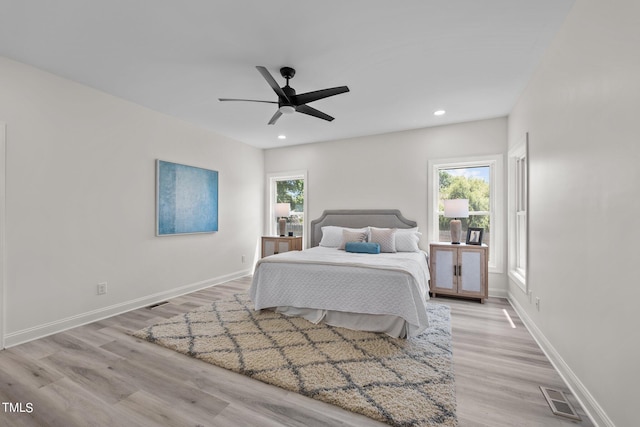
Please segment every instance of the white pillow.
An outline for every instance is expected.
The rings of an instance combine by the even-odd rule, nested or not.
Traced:
[[[422,233],[418,232],[416,227],[411,229],[398,229],[395,236],[395,243],[397,252],[418,252],[421,250],[418,246],[419,240]]]
[[[355,232],[360,232],[367,233],[367,227],[363,228],[357,229],[335,226],[325,226],[321,228],[322,232],[322,237],[319,246],[328,247],[339,248],[342,243],[343,239],[343,235],[342,234],[343,230]]]
[[[377,243],[380,244],[380,252],[393,253],[397,252],[396,250],[395,237],[397,229],[369,227],[369,242]]]

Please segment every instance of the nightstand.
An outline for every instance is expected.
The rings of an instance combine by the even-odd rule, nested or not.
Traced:
[[[302,250],[302,237],[300,236],[295,237],[287,236],[282,237],[276,236],[262,236],[262,257],[264,257],[276,254],[295,250],[299,251]]]
[[[429,256],[430,262],[430,290],[434,297],[438,294],[479,298],[482,304],[488,296],[488,245],[480,245],[454,244],[443,242],[438,243],[431,243]]]

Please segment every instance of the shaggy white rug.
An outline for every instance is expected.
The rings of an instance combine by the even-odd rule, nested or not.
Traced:
[[[384,334],[356,331],[313,323],[301,318],[289,317],[267,310],[256,312],[246,294],[238,294],[232,299],[219,301],[138,331],[135,336],[261,381],[320,400],[395,426],[457,426],[449,308],[443,305],[428,304],[429,327],[420,337],[406,339],[392,338]]]

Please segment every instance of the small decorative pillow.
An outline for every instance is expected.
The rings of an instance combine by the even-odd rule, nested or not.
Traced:
[[[381,249],[379,243],[363,242],[347,242],[345,246],[346,252],[359,253],[375,254],[379,254]]]
[[[371,227],[369,227],[369,242],[379,243],[381,252],[392,253],[397,252],[396,247],[395,240],[395,236],[398,229],[386,229]]]
[[[422,233],[418,232],[416,228],[411,229],[398,229],[395,236],[396,252],[419,252],[420,248],[418,246],[419,240]]]
[[[321,228],[322,232],[322,237],[319,246],[337,248],[341,246],[342,242],[342,230],[353,231],[357,231],[365,233],[367,232],[367,228],[356,229],[336,226],[325,226]]]
[[[366,240],[367,235],[367,231],[351,231],[347,229],[342,229],[342,242],[338,249],[344,250],[346,242],[362,242]]]

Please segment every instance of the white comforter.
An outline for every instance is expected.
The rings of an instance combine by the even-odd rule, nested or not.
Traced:
[[[403,318],[407,322],[409,336],[419,335],[428,325],[426,306],[429,273],[426,254],[422,252],[411,253],[355,254],[332,248],[317,247],[308,250],[287,252],[261,259],[257,264],[249,294],[257,310],[285,306],[338,311],[342,312],[391,315]]]

